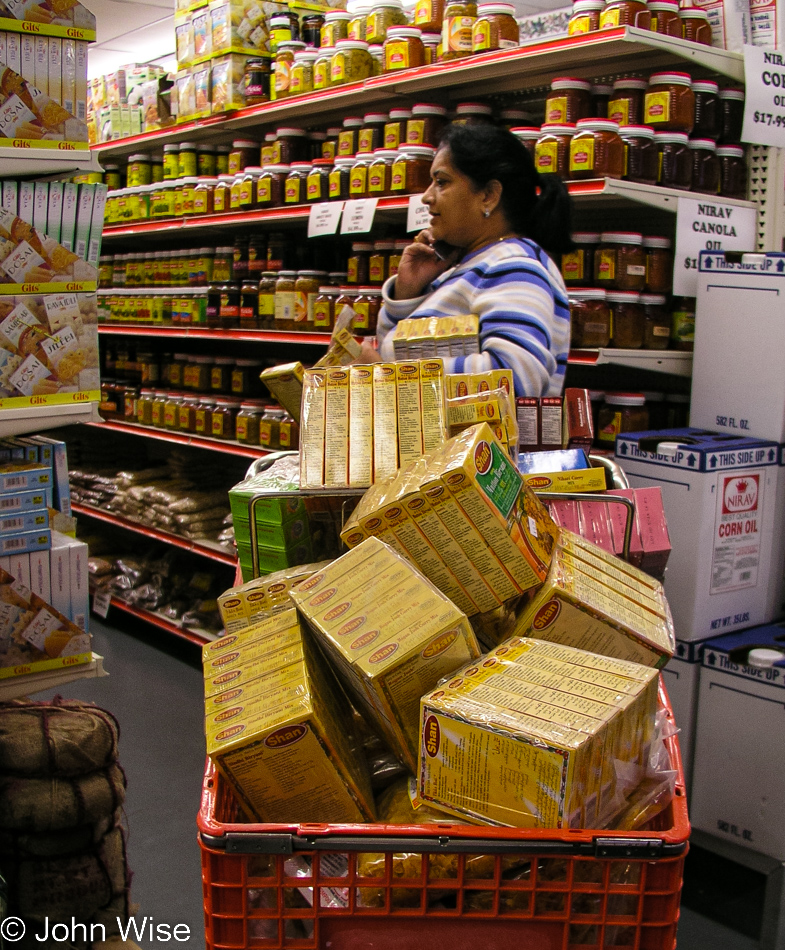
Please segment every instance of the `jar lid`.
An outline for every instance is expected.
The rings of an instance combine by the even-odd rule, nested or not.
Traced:
[[[266,407],[266,403],[260,399],[255,401],[251,401],[241,402],[240,407],[241,411],[246,410],[262,410]]]
[[[362,285],[356,288],[360,293],[368,295],[382,295],[382,290],[380,287],[371,285],[369,286]]]
[[[290,169],[292,171],[310,171],[312,166],[310,162],[295,162],[291,164]]]
[[[427,45],[433,44],[437,45],[441,43],[442,39],[442,34],[438,33],[424,32],[422,36],[423,43]]]
[[[540,135],[540,129],[536,127],[515,127],[510,130],[515,136],[521,139],[536,140]]]
[[[397,119],[407,119],[411,117],[413,113],[413,110],[407,109],[391,109],[389,115],[390,120]]]
[[[646,236],[643,240],[643,246],[647,248],[662,248],[667,249],[672,246],[672,242],[669,238],[661,236]]]
[[[333,137],[337,137],[340,133],[342,131],[341,127],[328,127],[326,135],[331,138]]]
[[[221,398],[216,398],[215,401],[216,406],[225,407],[239,407],[242,402],[242,397],[223,397]]]
[[[575,132],[576,126],[572,123],[555,123],[553,124],[546,124],[542,125],[540,130],[541,134],[561,134],[567,136],[572,136]]]
[[[254,367],[263,365],[262,361],[253,360],[247,359],[235,359],[235,367]]]
[[[401,155],[411,155],[417,157],[424,157],[433,158],[436,153],[436,149],[432,147],[426,146],[402,145],[400,151]]]
[[[640,303],[644,306],[664,306],[666,302],[666,298],[664,295],[654,294],[640,294]]]
[[[386,113],[370,113],[364,115],[363,120],[364,123],[386,123],[390,116]]]
[[[313,270],[310,269],[306,270],[301,270],[297,272],[299,277],[311,277],[326,276],[328,271],[322,270]]]
[[[303,41],[291,40],[279,41],[277,48],[278,52],[288,49],[299,51],[305,49],[306,45]]]
[[[575,0],[573,7],[573,13],[578,13],[595,11],[599,11],[603,9],[605,5],[604,0]]]
[[[343,278],[347,277],[347,272],[329,272],[328,275],[329,278]]]
[[[334,164],[335,167],[348,167],[353,166],[355,162],[355,158],[353,157],[340,156],[335,159]]]
[[[368,50],[371,55],[375,57],[384,57],[384,45],[376,43],[378,44],[370,44]]]
[[[574,243],[585,244],[596,244],[600,242],[601,238],[601,234],[598,232],[576,232],[571,234],[571,238]]]
[[[374,0],[376,1],[368,5],[371,10],[382,8],[390,8],[400,10],[404,9],[402,0]]]
[[[199,365],[203,365],[212,364],[215,362],[215,358],[208,356],[197,356],[189,358],[191,361]]]
[[[687,145],[689,141],[688,135],[686,133],[674,132],[655,132],[654,137],[655,143],[662,144],[682,144]]]
[[[290,22],[293,14],[289,12],[279,12],[271,15],[271,21],[276,20],[280,23],[285,20]]]
[[[351,248],[353,252],[373,251],[374,247],[373,242],[356,242],[351,244]]]
[[[248,174],[257,175],[262,173],[262,166],[246,166],[242,174],[246,175]]]
[[[389,241],[374,241],[374,251],[385,250],[394,250],[396,241],[395,243],[394,239]]]
[[[211,255],[215,253],[215,248],[209,247],[201,247],[198,252],[201,255]]]
[[[719,87],[718,83],[710,80],[697,80],[692,82],[692,88],[694,92],[705,92],[717,95],[719,91]]]
[[[207,186],[214,185],[218,183],[218,178],[212,177],[201,177],[198,179],[199,187],[203,186]]]
[[[360,117],[354,116],[356,117],[348,117],[343,120],[343,129],[349,129],[358,128],[363,125],[363,119]]]
[[[296,277],[297,272],[294,270],[281,270],[277,272],[277,276],[280,278]]]
[[[640,293],[629,291],[607,291],[607,298],[608,302],[634,304],[638,304],[640,301]]]
[[[515,8],[513,4],[492,2],[494,3],[488,3],[478,4],[477,11],[478,17],[490,15],[504,15],[515,16]]]
[[[237,149],[254,148],[259,147],[260,143],[255,141],[247,140],[235,140],[232,144],[232,149]],[[194,144],[193,148],[197,147]]]
[[[697,8],[692,7],[688,8],[682,8],[679,12],[679,16],[684,19],[700,19],[709,22],[709,16],[707,11]]]
[[[231,150],[231,146],[227,145],[216,145],[216,154],[229,154]]]
[[[669,10],[677,13],[679,9],[679,5],[678,0],[649,0],[648,7],[649,5],[649,10],[656,12]]]
[[[343,10],[330,10],[325,13],[325,22],[331,23],[335,22],[351,20],[352,16],[353,15]]]
[[[418,28],[414,27],[406,27],[401,26],[397,27],[389,27],[387,30],[387,39],[402,38],[414,38],[421,39],[422,35],[422,31]]]
[[[359,160],[366,161],[372,160],[373,156],[373,151],[358,151],[354,157],[355,161]]]
[[[724,88],[719,91],[719,98],[739,101],[743,101],[745,97],[745,94],[743,90],[728,88]]]
[[[362,41],[346,39],[337,40],[336,47],[339,50],[352,49],[368,51],[369,47],[368,43]]]
[[[284,127],[276,129],[276,134],[279,139],[281,136],[290,137],[306,137],[308,134],[304,129]]]
[[[576,124],[576,132],[587,131],[598,131],[619,132],[619,124],[613,120],[589,118],[578,120]]]
[[[446,117],[448,114],[448,110],[444,107],[436,104],[428,103],[418,103],[413,105],[411,112],[411,116],[420,115],[436,115],[442,117]]]
[[[322,167],[331,167],[333,164],[333,160],[328,158],[318,158],[311,161],[312,168],[315,167],[321,168]]]
[[[218,176],[218,182],[226,182],[233,181],[234,175],[229,174],[225,173]],[[164,183],[164,187],[169,187],[174,183]]]
[[[673,84],[690,86],[692,82],[692,78],[689,74],[680,72],[663,72],[650,75],[649,88],[659,85],[669,85]]]
[[[614,81],[613,86],[613,90],[624,89],[633,89],[644,90],[648,87],[648,83],[646,80],[634,77],[623,77]]]
[[[747,665],[753,668],[758,668],[763,669],[770,668],[782,662],[785,658],[785,654],[782,650],[760,647],[751,649],[747,657]]]
[[[179,144],[175,143],[171,143],[163,145],[163,153],[169,153],[179,151]]]
[[[645,406],[645,397],[639,393],[606,393],[604,397],[604,402],[610,405],[629,406]]]
[[[375,160],[376,159],[394,160],[398,155],[398,150],[379,148],[374,150],[372,154]]]
[[[152,397],[154,393],[154,389],[141,389],[140,392],[140,396],[145,397]]]
[[[330,285],[324,286],[319,286],[319,294],[322,295],[338,294],[338,288]]]
[[[585,300],[606,300],[606,291],[599,288],[570,288],[568,291],[568,299]]]
[[[269,173],[288,173],[290,170],[290,165],[280,164],[272,164],[270,165],[266,165],[262,167],[262,174]]]
[[[743,158],[744,154],[744,150],[742,146],[726,145],[717,147],[716,154],[717,152],[718,157],[734,157]]]
[[[649,126],[633,125],[627,125],[625,126],[620,126],[619,132],[622,137],[653,139],[655,134],[653,129]]]
[[[150,156],[145,153],[139,153],[128,156],[128,162],[141,161],[150,161]]]
[[[396,250],[403,250],[407,247],[412,243],[409,239],[400,239],[395,241],[395,246]]]
[[[482,103],[464,102],[457,105],[455,110],[456,115],[477,114],[490,116],[493,114],[493,110],[491,106]]]
[[[183,142],[179,144],[179,151],[197,150],[197,146],[195,142]]]
[[[716,144],[715,140],[698,138],[689,140],[689,147],[692,149],[701,149],[711,151],[716,151]]]
[[[591,88],[591,82],[573,77],[555,77],[551,83],[551,90],[572,89],[579,89],[589,92]]]
[[[616,243],[632,245],[642,245],[643,237],[642,233],[632,232],[602,232],[601,237],[602,243]]]
[[[319,54],[317,50],[311,49],[306,49],[304,50],[300,50],[296,52],[294,58],[295,62],[314,62]],[[282,44],[279,44],[279,49]]]

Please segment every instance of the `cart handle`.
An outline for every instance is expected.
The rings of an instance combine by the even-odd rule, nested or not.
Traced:
[[[609,502],[623,505],[627,508],[624,534],[622,556],[625,561],[629,562],[629,553],[635,509],[634,502],[624,497],[611,494],[583,493],[549,492],[534,492],[540,500],[554,501],[563,500],[588,501]]]

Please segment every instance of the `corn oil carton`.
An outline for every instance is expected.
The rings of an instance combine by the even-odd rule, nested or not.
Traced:
[[[296,612],[291,612],[297,641],[290,646],[289,662],[268,669],[239,686],[208,697],[206,727],[207,753],[232,788],[250,820],[265,822],[360,822],[374,819],[374,805],[367,768],[336,682],[305,640]],[[223,695],[223,701],[216,702],[214,696]],[[270,650],[263,651],[269,663]],[[265,639],[253,643],[266,645]]]
[[[518,618],[513,635],[529,636],[656,668],[662,668],[672,656],[675,648],[675,635],[669,608],[661,586],[651,587],[651,580],[639,583],[628,572],[629,566],[610,555],[610,570],[606,570],[600,558],[593,565],[572,553],[576,550],[588,551],[567,532],[563,541],[557,545],[548,577],[544,585]]]
[[[479,647],[465,615],[415,568],[377,538],[371,537],[291,591],[291,598],[308,623],[326,657],[336,669],[362,711],[373,721],[400,760],[413,769],[416,762],[420,696],[453,670],[479,656]]]

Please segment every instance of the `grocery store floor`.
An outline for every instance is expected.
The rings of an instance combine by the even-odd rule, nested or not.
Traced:
[[[119,614],[110,614],[109,623],[92,618],[95,651],[103,655],[110,677],[71,684],[59,692],[68,697],[94,702],[116,714],[121,726],[120,759],[128,778],[126,813],[129,826],[129,863],[133,873],[132,898],[139,906],[135,921],[142,928],[145,916],[156,923],[187,924],[192,938],[177,945],[192,950],[202,950],[204,939],[199,857],[195,824],[204,764],[201,675],[198,649]],[[763,893],[763,877],[694,848],[688,858],[678,944],[680,950],[756,950]],[[139,939],[142,950],[156,950],[161,944]],[[35,698],[48,698],[53,692]]]

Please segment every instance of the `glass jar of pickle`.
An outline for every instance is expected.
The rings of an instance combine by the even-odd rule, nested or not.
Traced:
[[[478,4],[478,13],[473,28],[472,53],[478,53],[519,47],[520,33],[518,24],[515,18],[515,8],[513,4],[496,2]]]
[[[209,389],[213,395],[227,395],[231,393],[231,376],[235,361],[232,357],[219,357],[214,359],[211,367],[210,374]]]
[[[297,450],[299,447],[299,426],[288,413],[284,413],[284,415],[280,422],[280,445],[282,450],[286,449]]]
[[[610,312],[606,298],[606,291],[598,288],[576,287],[569,290],[569,297],[571,321],[571,348],[592,348],[609,346],[611,337],[611,323]]]
[[[585,34],[599,30],[599,22],[600,14],[604,7],[604,0],[575,0],[568,25],[568,36]]]
[[[332,57],[335,51],[333,45],[327,46],[323,45],[319,50],[313,64],[313,87],[316,92],[330,87],[331,83],[331,67]]]
[[[330,173],[333,167],[332,160],[324,158],[318,158],[313,160],[311,168],[306,180],[306,201],[311,202],[320,202],[328,200],[329,196],[329,181]]]
[[[236,419],[235,439],[242,444],[249,445],[260,445],[260,422],[266,409],[263,401],[248,401],[241,403]]]
[[[608,103],[608,119],[618,122],[620,126],[639,126],[643,124],[644,110],[644,99],[648,84],[646,80],[632,77],[624,77],[614,81],[611,96]]]
[[[377,287],[365,286],[357,288],[359,292],[352,305],[356,315],[353,320],[352,327],[354,333],[361,336],[376,336],[378,315],[381,305],[381,289]]]
[[[275,450],[280,449],[280,426],[285,414],[283,410],[267,406],[260,420],[259,431],[259,442],[260,446],[266,449]]]
[[[663,236],[648,236],[643,238],[643,245],[646,256],[646,280],[645,289],[651,294],[669,294],[672,288],[673,271],[672,240]]]
[[[370,77],[372,73],[372,59],[368,49],[369,44],[358,40],[347,40],[338,41],[331,62],[331,85],[338,85],[358,82]]]
[[[629,432],[647,431],[649,427],[649,415],[645,405],[645,397],[639,393],[605,393],[603,404],[599,411],[597,437],[600,445],[613,446],[617,435]]]
[[[743,90],[730,88],[722,88],[718,94],[720,109],[720,131],[718,144],[725,145],[738,145],[741,141],[741,135],[743,122],[745,94]]]
[[[288,175],[286,179],[284,190],[284,200],[285,204],[297,204],[304,203],[306,199],[307,178],[311,171],[311,163],[305,163],[297,162],[292,164]]]
[[[358,149],[358,144],[359,132],[363,125],[363,120],[359,117],[352,116],[344,119],[341,131],[339,132],[337,142],[337,157],[343,158],[354,157]]]
[[[712,29],[708,12],[700,8],[694,7],[689,7],[680,10],[679,15],[681,22],[681,35],[683,39],[711,46],[712,42]]]
[[[442,27],[442,50],[440,61],[445,62],[471,55],[472,51],[473,28],[477,15],[477,4],[468,0],[447,0],[444,12]]]
[[[279,43],[275,57],[274,78],[275,99],[282,99],[292,95],[291,88],[291,83],[296,53],[305,50],[305,43],[294,40]]]
[[[351,254],[347,263],[348,283],[351,285],[364,285],[368,283],[369,278],[370,256],[374,249],[373,243],[367,242],[352,242]]]
[[[651,25],[651,14],[645,0],[608,0],[600,16],[599,25],[600,30],[616,28],[620,26],[633,26],[645,30],[649,30]]]
[[[388,73],[426,65],[425,50],[422,40],[421,31],[415,27],[394,27],[389,30],[383,49],[383,72]]]
[[[350,196],[349,192],[351,171],[356,160],[352,157],[345,158],[336,158],[333,169],[329,172],[329,200],[348,200]]]
[[[175,396],[177,393],[170,393],[160,390],[155,390],[152,402],[152,425],[157,428],[165,428],[165,407],[170,395]]]
[[[417,103],[412,107],[410,119],[406,122],[405,145],[422,145],[437,148],[441,140],[442,134],[447,123],[447,109],[439,105],[428,103]]]
[[[239,328],[241,292],[239,283],[228,283],[221,286],[221,297],[219,313],[220,327],[226,330]]]
[[[275,143],[273,143],[273,164],[290,165],[295,162],[303,162],[309,159],[310,147],[308,139],[308,133],[301,128],[277,128]]]
[[[213,199],[214,213],[228,213],[231,209],[231,187],[234,177],[227,174],[219,175],[213,191]]]
[[[659,155],[654,139],[654,131],[647,126],[629,125],[620,127],[619,132],[624,144],[624,154],[625,180],[647,184],[657,184],[659,170]]]
[[[301,95],[314,91],[314,70],[318,52],[312,48],[295,52],[290,81],[290,96]]]
[[[230,246],[226,246],[216,248],[213,264],[213,283],[226,283],[231,281],[232,277],[234,254],[234,248]]]
[[[170,430],[177,430],[179,427],[179,408],[184,398],[182,394],[173,392],[168,394],[165,402],[163,406],[163,428]]]
[[[612,328],[612,345],[617,348],[628,349],[638,349],[642,347],[644,342],[644,320],[639,293],[626,291],[608,291],[606,298],[611,312]]]
[[[239,139],[233,142],[228,158],[228,174],[234,176],[243,171],[247,165],[256,165],[260,157],[260,147],[259,143],[251,140]]]
[[[178,424],[177,428],[181,431],[191,433],[195,433],[195,414],[200,401],[200,396],[184,396],[178,408]]]
[[[712,139],[694,138],[689,140],[689,146],[692,156],[692,163],[691,190],[698,193],[714,195],[718,194],[720,181],[720,162],[717,156],[717,148],[715,143]]]
[[[644,124],[651,126],[657,131],[691,133],[695,120],[695,97],[692,87],[692,80],[689,74],[678,72],[652,74],[644,101]]]
[[[359,130],[357,140],[357,151],[364,153],[372,152],[376,149],[383,147],[384,133],[385,126],[388,121],[389,117],[387,113],[369,113],[364,116],[362,127]]]
[[[277,164],[263,167],[257,182],[257,194],[256,203],[258,208],[262,209],[280,207],[285,203],[285,194],[286,182],[291,170],[289,165]]]
[[[423,194],[430,185],[430,169],[437,149],[427,146],[411,146],[407,144],[399,150],[398,157],[393,161],[391,179],[391,193],[396,194]]]
[[[194,433],[201,436],[211,436],[211,414],[215,404],[215,397],[202,395],[198,399],[198,403],[194,411]]]
[[[610,120],[596,119],[580,119],[576,125],[576,131],[570,142],[569,177],[573,179],[604,178],[622,179],[624,171],[624,145],[619,134],[619,126]]]
[[[747,199],[747,171],[743,146],[723,145],[718,147],[716,152],[720,165],[720,187],[719,192],[721,196],[729,198]]]
[[[696,299],[691,297],[678,297],[673,300],[671,315],[671,347],[678,350],[687,351],[693,351],[694,344]]]
[[[289,331],[294,328],[296,271],[280,270],[277,275],[275,291],[274,312],[275,330]]]
[[[339,39],[348,39],[348,27],[349,23],[352,18],[351,14],[344,10],[328,10],[324,17],[324,23],[321,29],[321,47],[333,47]]]
[[[593,279],[594,269],[594,253],[600,242],[601,236],[599,232],[576,232],[571,235],[574,246],[573,250],[563,253],[561,259],[561,271],[566,287],[584,287]]]
[[[270,100],[271,90],[271,79],[272,67],[269,59],[260,57],[247,60],[245,68],[245,101],[248,106],[261,104]]]
[[[545,125],[562,125],[566,123],[575,124],[578,120],[591,117],[591,82],[571,77],[557,77],[551,83],[551,90],[546,98],[545,107]]]
[[[540,127],[515,127],[510,130],[513,135],[520,141],[532,157],[534,159],[536,144],[540,136]]]
[[[368,153],[358,152],[351,168],[349,179],[349,194],[351,199],[359,199],[367,197],[367,178],[368,168],[373,158],[372,153]]]
[[[277,278],[277,273],[272,271],[264,271],[258,285],[257,308],[258,325],[260,329],[275,329],[275,286]]]
[[[243,282],[241,286],[241,293],[239,319],[239,325],[241,329],[259,329],[259,316],[258,312],[259,300],[259,282],[255,279],[251,279]]]
[[[557,174],[566,179],[569,174],[569,165],[570,143],[575,131],[575,126],[571,124],[552,125],[546,124],[541,127],[540,134],[535,146],[535,165],[538,172],[542,174]]]
[[[692,156],[689,146],[689,139],[685,133],[669,132],[657,132],[653,138],[658,151],[659,163],[659,171],[658,184],[667,187],[685,189],[690,189],[692,177]]]
[[[645,257],[642,234],[633,232],[603,232],[601,236],[601,242],[594,258],[594,279],[596,284],[604,288],[625,291],[640,291],[644,289],[646,276]]]
[[[257,360],[237,359],[232,374],[232,391],[233,395],[245,398],[254,398],[263,394],[264,387],[260,379],[263,363]]]
[[[223,440],[234,440],[236,433],[236,418],[242,403],[242,399],[230,397],[216,398],[211,414],[211,437]]]
[[[695,121],[692,133],[694,137],[711,139],[716,141],[720,131],[719,112],[719,84],[709,80],[701,80],[692,82],[692,89],[695,96]]]
[[[445,0],[415,0],[415,4],[412,21],[414,26],[418,27],[423,33],[440,33],[442,30],[445,5]]]
[[[386,149],[397,150],[401,143],[405,143],[406,139],[406,121],[412,117],[412,111],[408,109],[395,108],[390,110],[389,118],[383,129],[383,143],[382,147]]]
[[[326,277],[326,272],[319,270],[303,270],[298,272],[295,284],[294,313],[294,329],[310,332],[314,331],[314,306],[319,293],[320,286]]]
[[[395,251],[395,241],[375,241],[373,246],[374,248],[369,260],[369,284],[379,286],[383,284],[389,275],[389,255]]]
[[[370,44],[383,44],[388,34],[388,29],[405,25],[407,20],[401,0],[374,0],[368,13],[366,21],[366,29],[364,39]]]
[[[666,296],[659,294],[640,294],[640,302],[643,311],[644,319],[644,349],[664,350],[668,348],[671,329],[671,317],[666,307]]]
[[[489,105],[483,103],[469,102],[457,103],[453,124],[494,124],[493,115],[493,108]]]
[[[340,127],[331,127],[327,129],[326,139],[322,146],[322,157],[334,161],[338,154],[338,140],[342,130]]]
[[[314,330],[317,332],[331,332],[334,327],[334,306],[340,292],[337,288],[328,285],[320,287],[314,302]]]
[[[679,16],[679,5],[678,0],[650,0],[649,5],[651,16],[651,24],[650,29],[654,32],[662,35],[682,38],[682,28]]]

